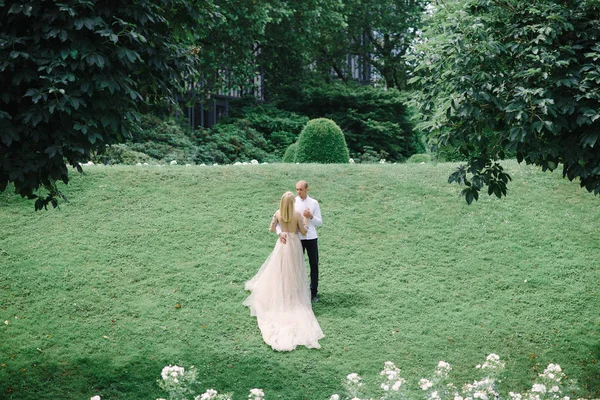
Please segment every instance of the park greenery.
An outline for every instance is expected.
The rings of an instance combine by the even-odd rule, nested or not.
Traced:
[[[403,386],[402,399],[424,397],[418,382],[442,360],[451,361],[454,383],[474,380],[473,366],[489,353],[499,353],[508,367],[498,385],[535,398],[531,385],[548,365],[560,365],[574,386],[561,388],[562,396],[600,398],[600,308],[597,269],[599,200],[584,191],[600,194],[600,0],[358,0],[258,0],[14,1],[0,0],[0,377],[0,397],[11,399],[66,398],[138,399],[164,397],[167,383],[156,381],[165,366],[194,366],[194,393],[232,393],[241,399],[261,387],[268,398],[324,399],[378,375],[383,361],[402,367]],[[307,179],[326,220],[320,231],[322,293],[314,311],[326,335],[321,349],[276,353],[263,343],[256,322],[242,305],[244,283],[262,263],[276,241],[265,226],[282,196],[299,179]],[[211,105],[215,95],[239,87],[243,97],[228,100],[229,114],[210,127],[191,128],[182,106]],[[378,397],[380,390],[364,387],[360,397]],[[263,77],[261,98],[254,97],[258,73]],[[58,208],[50,213],[32,213],[50,206]],[[428,386],[426,396],[436,398]]]
[[[357,162],[390,161],[399,163],[428,150],[441,160],[466,160],[449,179],[465,185],[463,195],[470,204],[483,188],[499,197],[506,194],[510,176],[502,169],[501,160],[515,158],[551,171],[561,167],[564,175],[597,195],[600,190],[599,154],[597,150],[600,98],[598,0],[540,0],[532,4],[513,0],[461,0],[457,1],[369,0],[347,4],[339,0],[291,2],[262,0],[241,4],[232,0],[192,2],[160,0],[116,5],[79,0],[67,3],[35,1],[0,1],[1,140],[0,191],[12,182],[18,195],[36,199],[35,209],[57,204],[57,181],[69,182],[67,164],[76,168],[85,161],[120,162],[167,160],[198,164],[243,162],[252,159],[267,162],[280,161],[309,119],[330,118],[342,128],[351,158]],[[213,127],[189,132],[180,126],[178,104],[210,103],[212,94],[235,87],[250,95],[258,72],[262,74],[264,102],[248,97],[233,105],[231,116]],[[142,133],[145,119],[161,117],[162,140],[151,141],[153,133]],[[169,111],[175,116],[164,119],[160,114]],[[364,76],[365,67],[372,68],[373,74]],[[49,191],[39,197],[39,186]],[[349,68],[349,55],[356,69]]]
[[[463,192],[468,203],[479,198],[479,191],[487,187],[488,194],[505,195],[509,177],[499,163],[508,157],[539,166],[543,170],[562,169],[563,176],[571,180],[578,178],[581,186],[596,194],[600,193],[600,55],[600,2],[596,0],[539,1],[487,0],[461,0],[457,1],[435,1],[420,42],[411,58],[417,65],[411,83],[423,89],[418,100],[424,120],[421,127],[429,132],[432,147],[462,155],[468,164],[457,169],[449,180],[466,184]]]
[[[347,164],[349,161],[349,155],[348,150],[343,133],[339,127],[334,121],[324,118],[317,118],[309,121],[299,135],[295,162],[302,163],[316,163],[325,164],[334,163]]]
[[[28,400],[46,398],[156,399],[167,395],[156,383],[164,365],[196,366],[198,383],[196,394],[211,388],[243,400],[251,388],[262,388],[268,398],[323,399],[343,391],[342,381],[351,372],[372,383],[386,360],[396,363],[408,383],[409,394],[423,398],[417,381],[428,377],[441,359],[452,364],[452,381],[458,384],[477,379],[475,367],[490,353],[498,353],[507,364],[502,386],[516,392],[526,391],[549,363],[559,364],[577,386],[562,393],[573,398],[599,398],[600,283],[597,272],[600,213],[597,199],[560,176],[512,161],[505,164],[513,179],[510,196],[502,199],[482,197],[475,208],[459,198],[460,187],[447,184],[445,178],[458,164],[275,164],[244,166],[90,166],[60,188],[71,200],[51,212],[33,213],[30,202],[8,192],[0,193],[0,398]],[[320,300],[313,308],[325,335],[320,351],[300,348],[288,353],[275,352],[263,342],[255,319],[242,304],[245,297],[244,282],[255,274],[277,240],[267,226],[283,192],[293,189],[297,179],[308,179],[311,195],[320,201],[325,224],[319,229],[321,261]]]
[[[43,185],[50,195],[36,199],[35,209],[57,204],[57,181],[69,182],[67,164],[80,169],[79,164],[89,159],[93,151],[122,140],[135,125],[137,113],[144,101],[159,102],[175,94],[178,82],[189,73],[195,64],[193,54],[181,46],[194,33],[183,29],[199,18],[201,11],[180,1],[175,8],[169,1],[141,1],[116,4],[82,1],[64,3],[39,1],[21,2],[0,2],[0,98],[2,102],[0,113],[1,148],[0,191],[12,182],[17,193],[24,197],[35,198],[37,189]]]

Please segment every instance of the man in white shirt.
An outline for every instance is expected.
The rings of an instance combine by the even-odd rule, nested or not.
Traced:
[[[308,229],[306,235],[299,233],[303,249],[307,254],[309,259],[311,283],[311,295],[313,302],[318,302],[318,266],[319,262],[318,251],[318,240],[316,228],[322,225],[322,218],[319,203],[314,199],[308,196],[308,185],[306,181],[300,180],[296,185],[296,190],[298,195],[295,200],[295,210],[301,213],[308,221]],[[277,232],[282,242],[285,243],[285,236],[281,235],[281,230],[278,225]]]

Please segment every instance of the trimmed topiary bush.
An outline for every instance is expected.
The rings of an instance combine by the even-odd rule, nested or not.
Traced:
[[[298,146],[298,144],[299,143],[295,142],[290,145],[289,145],[284,154],[282,160],[282,162],[287,163],[295,163],[296,161]]]
[[[343,132],[335,122],[329,119],[323,118],[318,118],[309,121],[302,131],[297,142],[298,146],[296,158],[296,162],[305,163],[349,163],[349,153]]]

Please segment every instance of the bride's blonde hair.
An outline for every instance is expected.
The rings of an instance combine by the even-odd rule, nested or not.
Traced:
[[[281,199],[280,206],[280,216],[283,222],[290,222],[294,214],[294,207],[295,197],[292,192],[288,191],[289,192],[284,193]]]

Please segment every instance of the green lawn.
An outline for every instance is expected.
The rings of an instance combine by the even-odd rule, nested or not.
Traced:
[[[71,199],[57,210],[34,212],[33,203],[9,193],[0,193],[0,399],[88,399],[95,394],[105,399],[152,399],[165,396],[156,383],[163,365],[197,366],[201,383],[198,394],[210,387],[245,400],[250,388],[263,388],[268,399],[324,399],[341,390],[341,382],[350,371],[374,380],[386,360],[394,361],[416,392],[418,378],[430,376],[439,359],[451,363],[453,381],[460,384],[475,379],[475,368],[490,353],[497,353],[508,363],[504,387],[524,391],[549,363],[559,363],[578,386],[572,397],[600,397],[600,199],[555,174],[507,161],[506,168],[513,177],[507,199],[484,198],[469,207],[458,195],[461,187],[446,182],[456,164],[348,165],[278,165],[198,167],[87,167],[83,176],[75,173],[63,192]],[[276,353],[263,343],[255,320],[244,306],[244,282],[255,274],[277,239],[267,228],[282,193],[292,189],[299,178],[309,181],[311,195],[320,201],[324,220],[319,232],[321,265],[320,298],[314,309],[325,335],[321,350],[298,349],[290,353]]]

